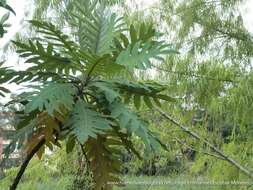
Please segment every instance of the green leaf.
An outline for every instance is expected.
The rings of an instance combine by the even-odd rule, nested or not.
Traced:
[[[6,32],[7,32],[5,28],[10,27],[10,24],[7,24],[6,21],[7,21],[9,17],[9,13],[5,13],[7,14],[4,14],[0,20],[0,38],[2,38]]]
[[[73,150],[75,146],[75,137],[72,135],[70,136],[69,137],[66,144],[66,150],[67,154],[71,153]]]
[[[0,21],[1,24],[4,24],[9,18],[10,14],[8,13],[7,13],[3,15]]]
[[[170,102],[175,102],[175,99],[169,96],[161,94],[156,95],[157,98]]]
[[[144,95],[153,94],[157,93],[157,89],[153,88],[149,88],[149,86],[144,84],[140,82],[136,82],[122,81],[112,81],[112,83],[124,93],[130,93],[134,95],[135,94]]]
[[[117,75],[121,74],[119,73],[126,68],[118,64],[116,64],[110,55],[103,55],[103,56],[98,58],[94,61],[92,61],[88,62],[85,66],[85,73],[89,75],[90,76],[98,76],[111,77]]]
[[[137,31],[136,31],[134,26],[132,24],[130,27],[130,31],[131,43],[134,44],[137,42]]]
[[[112,117],[116,119],[119,123],[120,128],[126,128],[129,133],[131,134],[133,133],[140,137],[145,144],[146,148],[150,150],[152,149],[156,149],[153,147],[157,146],[157,142],[159,144],[156,139],[155,140],[153,136],[151,133],[148,128],[148,125],[138,117],[138,115],[133,112],[134,111],[128,109],[124,104],[118,102],[114,102],[114,103],[110,105],[111,115]]]
[[[120,37],[123,42],[125,48],[127,48],[129,44],[128,38],[123,34],[121,32]]]
[[[130,35],[130,39],[128,41],[127,35],[121,33],[119,38],[114,40],[115,44],[115,51],[116,63],[123,65],[128,68],[132,73],[133,69],[142,69],[144,70],[151,67],[151,59],[155,59],[159,61],[164,61],[164,56],[170,53],[174,53],[176,52],[170,45],[163,41],[157,41],[157,34],[152,24],[148,24],[142,23],[139,28],[135,28],[132,24],[129,30]]]
[[[152,104],[149,98],[153,98],[157,99],[154,101],[159,101],[159,99],[161,99],[167,101],[175,101],[172,97],[162,94],[157,94],[160,93],[166,89],[166,87],[165,85],[161,85],[153,82],[138,82],[140,83],[134,82],[136,83],[125,81],[112,81],[113,84],[118,88],[119,88],[120,92],[124,94],[127,98],[129,104],[129,102],[131,97],[134,96],[134,104],[138,110],[139,106],[140,107],[141,102],[140,101],[142,96],[145,103],[146,105],[151,108],[152,106]]]
[[[71,61],[70,67],[71,66],[73,70],[73,72],[77,71],[77,70],[82,72],[82,65],[81,63],[89,61],[94,58],[91,54],[84,52],[81,51],[80,46],[75,43],[70,37],[60,30],[53,24],[49,22],[40,21],[36,20],[31,20],[30,23],[38,29],[37,32],[43,35],[44,39],[38,39],[44,43],[46,40],[48,44],[47,50],[43,50],[49,55],[55,55],[55,52],[57,52],[56,55],[61,58],[60,54],[61,55],[64,55],[64,60],[60,61],[64,64],[59,65],[62,66],[67,62],[68,63],[70,59]],[[54,51],[52,51],[52,46],[54,47]],[[58,53],[59,50],[61,54]],[[69,70],[66,71],[69,72]],[[46,57],[45,55],[44,58]]]
[[[65,34],[60,30],[53,24],[49,22],[40,21],[36,20],[30,20],[29,22],[34,26],[38,28],[38,33],[43,34],[45,39],[49,40],[54,41],[55,46],[56,44],[61,47],[65,47],[63,48],[69,51],[65,51],[65,53],[73,53],[74,56],[72,57],[75,57],[74,53],[75,48],[78,48],[78,46],[75,42],[70,39],[70,37]],[[51,45],[53,45],[52,43]]]
[[[5,93],[10,93],[11,91],[10,90],[0,86],[0,91],[3,91]]]
[[[144,70],[151,67],[150,59],[151,60],[152,59],[163,60],[162,56],[168,54],[170,51],[169,46],[161,42],[152,43],[148,42],[143,44],[140,40],[134,44],[130,44],[127,48],[120,53],[116,60],[116,64],[117,63],[124,66],[130,70],[131,71],[133,71],[133,69],[144,69]],[[131,45],[132,46],[134,47],[132,49]]]
[[[141,126],[141,122],[139,121],[138,116],[126,107],[125,106],[124,104],[117,102],[114,103],[110,105],[111,115],[113,118],[117,118],[119,121],[121,128],[127,128],[129,132],[134,132]]]
[[[73,10],[70,15],[73,17],[71,23],[74,27],[78,28],[80,32],[78,34],[80,44],[83,49],[87,49],[93,53],[97,55],[102,55],[107,54],[111,52],[111,45],[115,37],[119,35],[122,30],[122,18],[117,18],[115,14],[111,14],[111,13],[107,11],[102,7],[95,1],[95,6],[91,4],[87,3],[86,6],[78,2],[76,2]]]
[[[141,96],[137,94],[137,95],[134,96],[134,104],[137,109],[139,109],[141,105]]]
[[[3,1],[1,2],[0,3],[0,7],[2,7],[11,12],[15,15],[16,15],[15,11],[7,4],[5,3],[7,2]]]
[[[129,104],[132,97],[132,93],[126,93],[124,100],[124,104]]]
[[[52,43],[49,42],[46,47],[42,46],[42,42],[37,41],[33,42],[34,41],[29,40],[29,42],[25,43],[14,41],[13,42],[17,47],[17,54],[18,52],[20,57],[26,58],[26,63],[33,63],[34,65],[30,67],[29,67],[28,71],[44,71],[62,74],[68,74],[70,70],[75,71],[82,71],[81,66],[79,63],[74,62],[75,60],[76,59],[70,60],[70,58],[59,55],[59,53],[54,50],[52,50]]]
[[[148,107],[151,109],[153,108],[153,105],[149,97],[148,96],[144,96],[144,98],[143,98],[145,103],[147,106]]]
[[[99,134],[103,134],[105,130],[110,129],[110,122],[106,119],[99,113],[91,109],[91,108],[88,104],[81,100],[77,100],[79,101],[76,103],[72,112],[70,115],[70,117],[67,121],[65,125],[66,127],[71,129],[72,130],[71,134],[75,135],[79,141],[83,144],[87,141],[89,137],[96,138],[98,133]]]
[[[157,106],[161,107],[162,106],[158,98],[153,98],[154,101]]]
[[[102,92],[105,96],[109,103],[111,103],[116,99],[120,98],[120,94],[111,87],[110,84],[103,82],[94,82],[96,83],[92,83],[91,86],[95,87],[100,91],[98,92]]]
[[[142,23],[140,27],[139,34],[139,40],[144,41],[142,42],[146,42],[150,40],[156,36],[156,32],[155,28],[154,28],[152,23],[148,24],[144,23]]]
[[[26,105],[25,110],[26,113],[29,113],[37,109],[40,111],[46,110],[48,114],[52,116],[54,115],[54,111],[57,111],[58,113],[62,113],[62,106],[66,109],[71,110],[73,106],[74,102],[74,96],[76,92],[76,88],[70,84],[64,84],[52,83],[44,87],[38,92],[36,93],[37,95],[30,97],[26,99],[31,101]]]

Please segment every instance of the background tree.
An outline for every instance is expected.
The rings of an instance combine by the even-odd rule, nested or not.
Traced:
[[[153,5],[151,8],[143,9],[137,6],[133,9],[128,6],[126,14],[128,19],[136,23],[141,19],[145,18],[156,25],[162,31],[166,33],[163,37],[166,41],[173,41],[173,43],[181,53],[167,57],[166,61],[159,65],[152,63],[153,72],[151,76],[149,71],[140,77],[152,77],[170,86],[168,91],[173,97],[177,97],[177,103],[172,106],[168,106],[164,105],[164,109],[176,116],[191,129],[200,133],[203,139],[207,139],[217,146],[227,151],[233,157],[241,161],[246,165],[251,166],[252,151],[250,150],[251,144],[252,102],[250,83],[252,75],[251,65],[252,51],[252,33],[247,29],[244,19],[244,15],[240,8],[246,1],[209,1],[203,0],[181,1],[170,1],[162,0]],[[177,152],[182,147],[193,148],[196,153],[193,159],[194,163],[187,161],[185,165],[189,165],[188,172],[201,170],[204,168],[208,169],[206,173],[210,177],[216,176],[219,180],[219,177],[237,179],[240,177],[244,178],[231,168],[224,169],[217,163],[215,158],[208,158],[209,153],[214,154],[203,143],[195,142],[181,131],[174,130],[167,120],[161,125],[161,119],[158,115],[154,115],[153,124],[161,127],[160,131],[165,140],[168,144],[175,143],[179,146],[171,147],[171,151]],[[235,154],[235,150],[244,150],[242,154],[247,155],[243,158]],[[222,176],[218,173],[226,171],[227,176]],[[248,146],[247,150],[243,149],[244,145]],[[209,164],[206,168],[206,160]],[[149,114],[144,111],[143,115]],[[202,156],[203,152],[207,156]],[[195,167],[190,167],[192,163]],[[185,139],[183,142],[179,139]],[[152,119],[152,115],[148,118]]]
[[[252,123],[251,118],[252,110],[251,94],[249,86],[252,75],[251,63],[252,51],[252,33],[246,29],[241,12],[239,8],[243,1],[194,1],[178,2],[162,1],[163,7],[172,11],[162,11],[162,16],[168,25],[167,31],[174,30],[176,34],[173,39],[177,42],[177,46],[182,49],[180,56],[169,58],[162,69],[162,72],[170,72],[169,81],[173,84],[179,84],[177,96],[182,97],[182,103],[186,103],[191,106],[192,114],[196,115],[199,110],[204,110],[203,118],[206,126],[219,130],[216,126],[228,126],[232,127],[231,134],[235,136],[235,131],[243,131]],[[175,85],[171,87],[175,90]]]

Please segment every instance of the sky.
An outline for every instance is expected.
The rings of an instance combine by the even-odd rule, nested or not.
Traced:
[[[8,32],[3,39],[0,39],[0,48],[4,47],[5,44],[12,39],[15,34],[22,28],[20,22],[24,19],[24,15],[26,7],[29,2],[28,0],[7,0],[8,4],[15,10],[16,14],[16,16],[12,15],[10,17],[9,22],[12,26],[8,29]],[[253,33],[253,0],[247,0],[245,4],[241,9],[244,14],[245,22],[247,29]],[[146,8],[159,1],[160,0],[125,0],[130,3],[133,2],[137,3],[144,8]],[[0,15],[4,14],[2,12],[1,10]]]
[[[252,33],[253,33],[253,0],[247,0],[245,4],[241,9],[241,10],[244,15],[244,19],[246,28]]]
[[[24,13],[26,8],[29,1],[27,0],[7,0],[8,4],[15,10],[16,14],[16,16],[12,15],[10,17],[9,22],[12,26],[8,29],[8,32],[3,39],[0,39],[0,48],[4,47],[5,44],[12,39],[15,34],[20,30],[21,30],[21,26],[20,22],[24,19]],[[245,5],[241,9],[244,14],[245,22],[247,28],[253,33],[253,0],[246,0],[246,1]],[[144,8],[146,8],[159,1],[160,0],[125,0],[130,3],[133,2],[137,3]],[[3,13],[1,9],[0,13],[0,17]]]
[[[28,0],[7,0],[8,4],[15,10],[16,14],[16,16],[15,16],[11,14],[10,18],[7,22],[11,24],[11,26],[12,27],[8,28],[8,32],[9,33],[5,34],[4,38],[0,39],[0,49],[4,47],[6,43],[8,43],[14,37],[16,33],[22,29],[22,27],[21,23],[24,19],[25,15],[25,11],[27,8],[30,1]],[[245,5],[241,7],[241,10],[244,15],[243,15],[246,27],[249,31],[253,33],[253,0],[246,0],[246,1]],[[133,3],[132,2],[139,4],[140,7],[147,8],[151,6],[155,3],[159,2],[159,0],[125,0],[129,3]],[[13,55],[8,57],[8,60],[6,64],[9,66],[9,65],[17,67],[22,67],[22,65],[18,65],[16,64],[18,59],[17,55],[13,54]],[[15,85],[12,84],[7,86],[10,89],[17,89]],[[1,8],[0,12],[0,16],[1,16],[5,13]]]

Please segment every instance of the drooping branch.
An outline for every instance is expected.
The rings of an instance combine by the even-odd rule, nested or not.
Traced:
[[[218,159],[225,160],[224,158],[218,155],[210,153],[211,152],[201,151],[200,151],[189,145],[184,142],[183,142],[179,139],[175,137],[174,137],[176,141],[177,142],[183,146],[185,146],[191,150],[197,152],[208,155],[209,156],[210,156],[214,157]]]
[[[168,73],[177,75],[181,76],[185,76],[194,77],[198,79],[204,78],[204,79],[212,81],[217,81],[229,83],[237,83],[240,81],[231,79],[227,78],[213,77],[212,77],[205,75],[201,75],[196,73],[192,71],[193,72],[188,72],[174,71],[159,67],[160,66],[152,65],[152,67],[160,71]],[[238,77],[240,76],[235,76]]]
[[[159,108],[156,108],[157,111],[165,118],[171,122],[178,127],[182,129],[181,130],[188,134],[197,140],[202,141],[203,141],[203,143],[212,149],[212,150],[223,158],[224,158],[224,160],[228,162],[237,168],[242,172],[248,176],[249,177],[253,179],[253,175],[252,172],[247,169],[240,164],[229,156],[224,153],[214,145],[209,142],[208,140],[204,139],[198,134],[197,133],[192,131],[187,127],[181,124],[176,120],[172,117]]]
[[[10,186],[9,190],[16,190],[17,186],[19,183],[28,165],[30,161],[33,157],[39,150],[44,144],[45,143],[45,139],[43,139],[45,138],[41,139],[39,143],[34,147],[30,153],[30,154],[27,155],[25,161],[23,162],[17,175],[13,182],[14,183]]]

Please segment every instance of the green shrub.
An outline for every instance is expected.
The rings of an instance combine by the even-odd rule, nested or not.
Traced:
[[[30,163],[23,177],[22,178],[17,190],[68,190],[66,189],[73,190],[87,190],[91,187],[91,183],[90,176],[86,172],[79,173],[75,172],[80,170],[78,167],[77,151],[73,151],[72,154],[67,155],[65,150],[63,149],[58,151],[56,154],[50,157],[44,156],[42,160],[38,160],[37,158],[33,158]],[[13,181],[18,171],[18,168],[12,168],[5,171],[5,175],[6,177],[1,180],[0,183],[1,190],[8,189],[10,185]],[[77,188],[76,184],[83,184],[82,188]]]

